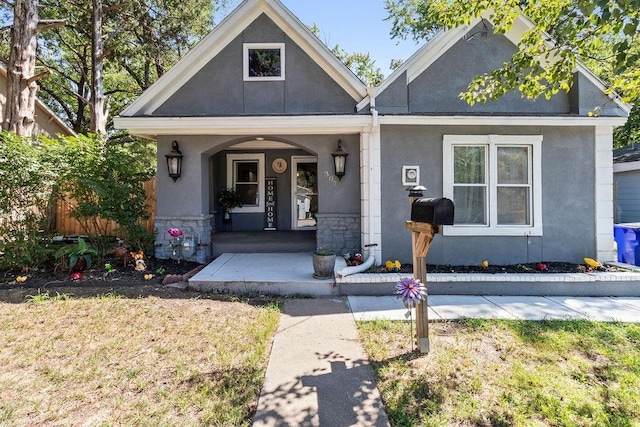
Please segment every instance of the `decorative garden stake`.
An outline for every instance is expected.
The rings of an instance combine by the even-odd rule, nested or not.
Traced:
[[[182,230],[178,228],[169,228],[167,231],[170,236],[171,236],[169,244],[172,249],[172,255],[177,261],[179,263],[181,258],[182,238],[184,234]]]
[[[412,350],[415,350],[415,344],[413,340],[413,330],[412,307],[416,306],[426,299],[427,295],[426,288],[418,279],[412,278],[402,278],[395,288],[397,297],[401,299],[408,311],[407,312],[406,317],[410,319],[411,334],[412,340]]]

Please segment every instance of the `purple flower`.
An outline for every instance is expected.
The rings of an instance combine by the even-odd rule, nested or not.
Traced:
[[[413,304],[419,303],[425,299],[427,295],[426,288],[418,279],[412,278],[402,278],[399,283],[397,283],[395,288],[397,297],[403,300],[403,303],[408,307]]]
[[[183,235],[183,231],[181,229],[177,228],[170,228],[169,227],[168,232],[172,237],[179,237]]]

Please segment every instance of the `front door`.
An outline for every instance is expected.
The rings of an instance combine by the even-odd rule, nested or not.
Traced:
[[[292,229],[297,230],[308,230],[316,228],[316,221],[315,214],[318,208],[317,177],[317,158],[312,156],[292,156],[292,179]]]

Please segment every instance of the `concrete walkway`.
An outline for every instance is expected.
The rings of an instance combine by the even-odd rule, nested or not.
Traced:
[[[389,424],[372,372],[360,343],[354,319],[344,297],[310,299],[285,299],[279,329],[274,340],[266,375],[253,426],[385,426]]]
[[[359,341],[356,321],[368,321],[376,319],[405,320],[406,308],[395,296],[349,296],[299,299],[285,299],[280,326],[275,338],[253,426],[389,426],[388,419],[371,369]],[[429,315],[432,322],[462,318],[522,319],[527,320],[558,319],[584,319],[598,321],[640,322],[640,297],[566,297],[433,295],[429,297]]]
[[[626,322],[640,322],[640,297],[599,297],[543,296],[476,296],[454,295],[432,295],[428,297],[429,319],[433,321],[466,318],[507,319],[534,320],[557,319],[571,320],[580,319],[609,322],[613,321]],[[405,315],[407,311],[402,302],[393,296],[349,296],[348,300],[355,320],[364,321],[379,319],[406,320]]]

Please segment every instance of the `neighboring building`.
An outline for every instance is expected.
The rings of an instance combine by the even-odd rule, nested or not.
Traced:
[[[50,136],[62,135],[66,136],[75,135],[75,132],[70,128],[52,111],[41,101],[36,97],[35,104],[36,108],[35,115],[35,133]],[[7,70],[5,64],[0,64],[0,117],[4,117],[4,112],[6,100]]]
[[[615,223],[640,223],[640,147],[634,144],[629,146],[617,149],[613,151],[613,161],[614,193]]]
[[[455,226],[444,226],[428,253],[428,263],[474,264],[485,258],[496,264],[548,261],[582,262],[584,256],[613,259],[612,129],[625,123],[630,107],[605,94],[605,85],[583,66],[578,64],[571,93],[560,93],[549,100],[528,100],[512,93],[495,102],[470,106],[458,98],[473,76],[489,71],[511,58],[520,35],[532,24],[520,17],[507,35],[492,34],[490,25],[486,37],[464,37],[484,29],[486,20],[440,34],[419,50],[378,87],[368,88],[278,0],[246,0],[115,120],[116,126],[158,141],[157,226],[159,258],[171,255],[166,228],[179,227],[194,230],[202,244],[193,259],[205,263],[223,223],[217,200],[220,189],[234,186],[242,195],[246,204],[233,212],[233,229],[251,231],[316,229],[317,245],[352,252],[374,242],[377,261],[389,259],[411,262],[411,237],[404,224],[411,217],[406,188],[416,184],[427,186],[427,197],[450,197],[456,204]],[[183,155],[182,175],[174,182],[167,174],[165,155],[170,153],[176,140]],[[339,144],[348,153],[345,176],[336,178],[333,155]],[[601,109],[598,117],[587,116],[594,107]]]

